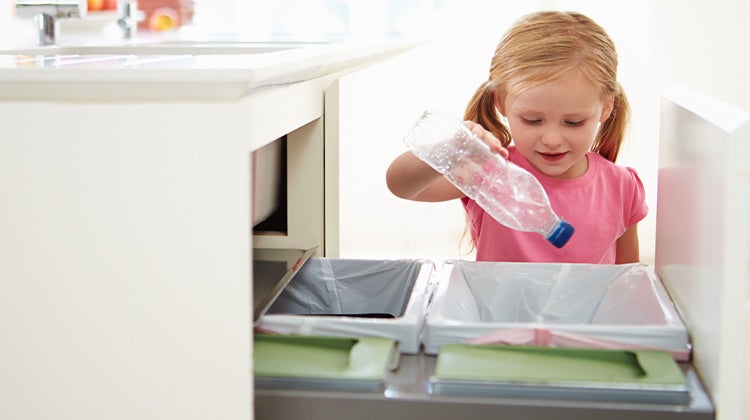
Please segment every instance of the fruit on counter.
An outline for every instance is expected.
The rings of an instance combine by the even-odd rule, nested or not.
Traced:
[[[159,31],[174,29],[191,23],[194,13],[194,0],[138,0],[138,9],[143,13],[144,19],[139,21],[139,28],[144,30]]]
[[[167,7],[162,7],[155,10],[149,15],[148,22],[148,29],[155,31],[162,31],[175,29],[180,26],[180,18],[177,12],[173,8]]]
[[[106,0],[87,0],[87,7],[89,12],[94,11],[99,11],[104,9],[105,1]]]
[[[118,0],[87,0],[87,7],[89,12],[106,11],[113,11],[117,9],[117,4]]]

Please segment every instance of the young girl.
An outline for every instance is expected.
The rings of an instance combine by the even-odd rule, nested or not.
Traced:
[[[468,216],[471,236],[478,261],[555,262],[619,264],[639,261],[637,224],[648,212],[643,185],[635,171],[615,164],[629,116],[628,102],[616,78],[618,61],[614,44],[605,31],[592,20],[578,13],[546,11],[525,16],[509,29],[495,50],[488,80],[481,85],[470,102],[464,116],[468,128],[495,151],[535,175],[543,186],[556,213],[576,228],[575,232],[567,244],[558,250],[538,234],[512,230],[500,224],[441,175],[408,151],[396,158],[387,171],[386,179],[389,188],[395,196],[418,201],[434,202],[460,198]]]

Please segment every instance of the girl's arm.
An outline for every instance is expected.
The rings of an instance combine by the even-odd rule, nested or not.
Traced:
[[[617,240],[616,247],[616,264],[622,264],[638,262],[640,261],[639,247],[637,227],[637,224],[627,229],[623,235]]]
[[[386,174],[386,182],[389,189],[393,194],[401,198],[419,201],[432,202],[445,201],[466,196],[443,176],[410,152],[405,152],[396,158],[389,167]],[[469,130],[487,144],[495,152],[508,159],[508,151],[495,136],[476,123],[469,121],[463,122]]]
[[[390,191],[398,197],[416,201],[435,202],[451,200],[465,196],[442,175],[412,153],[407,151],[396,158],[389,167],[386,174],[386,182]]]

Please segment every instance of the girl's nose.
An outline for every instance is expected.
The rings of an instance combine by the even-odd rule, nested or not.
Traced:
[[[541,137],[541,143],[548,148],[553,149],[563,144],[563,137],[561,133],[557,130],[551,128],[543,131]]]

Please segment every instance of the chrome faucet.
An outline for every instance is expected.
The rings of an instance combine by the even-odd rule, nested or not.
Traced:
[[[138,22],[138,4],[137,0],[117,0],[117,24],[121,30],[123,39],[130,40],[134,39],[137,32]]]
[[[57,41],[57,34],[59,31],[59,19],[70,18],[82,18],[86,16],[87,10],[87,0],[16,0],[15,4],[18,17],[33,17],[37,20],[38,45],[54,45]]]

